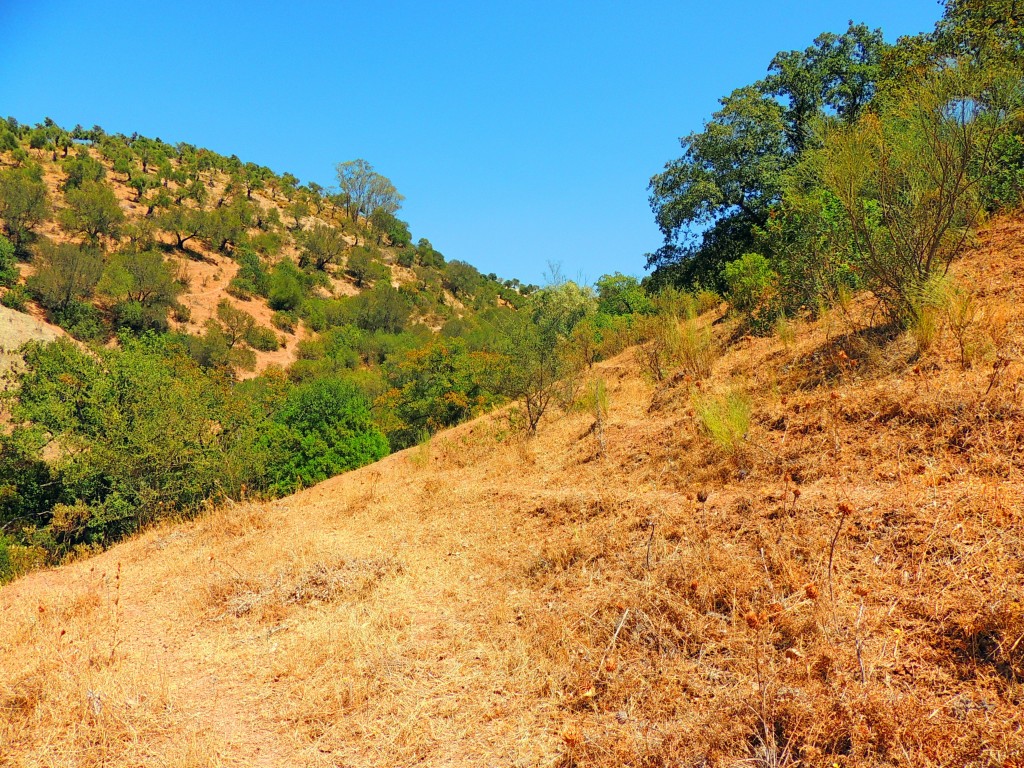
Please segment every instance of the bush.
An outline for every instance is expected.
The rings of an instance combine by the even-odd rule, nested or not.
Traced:
[[[762,306],[771,296],[777,276],[764,256],[756,253],[747,253],[737,260],[728,263],[724,266],[722,276],[729,290],[728,298],[734,309],[744,312],[751,312]]]
[[[269,486],[276,493],[289,493],[301,487],[317,483],[337,474],[378,460],[389,453],[388,442],[373,422],[369,405],[364,396],[351,384],[332,377],[298,385],[288,396],[262,438],[268,457]]]
[[[301,307],[304,297],[304,290],[300,270],[290,260],[283,260],[275,269],[270,277],[268,295],[269,304],[272,309],[280,311],[296,311]]]
[[[81,341],[102,341],[108,337],[109,331],[99,310],[91,304],[78,301],[74,301],[57,310],[49,312],[49,317],[53,322],[63,328],[74,338]]]
[[[10,288],[0,296],[0,304],[11,309],[21,312],[26,311],[30,297],[29,293],[24,286],[17,285]]]
[[[722,451],[731,456],[736,455],[740,450],[749,429],[751,416],[751,402],[745,394],[736,391],[723,394],[694,394],[692,401],[693,406],[702,429]]]
[[[277,328],[289,334],[294,334],[299,321],[297,316],[293,313],[278,311],[272,314],[271,319],[272,324]]]
[[[280,348],[280,342],[277,335],[271,330],[262,326],[254,325],[247,333],[245,339],[247,344],[256,350],[266,352],[275,351]]]
[[[14,285],[18,282],[19,276],[15,255],[15,247],[8,239],[0,235],[0,286],[10,287]]]

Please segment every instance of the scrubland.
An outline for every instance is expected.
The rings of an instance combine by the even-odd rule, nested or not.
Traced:
[[[953,268],[957,282],[975,289],[966,369],[956,333],[943,324],[926,339],[879,330],[870,301],[855,298],[815,319],[792,320],[775,338],[748,338],[720,308],[700,315],[716,351],[693,373],[675,366],[658,382],[635,348],[589,369],[575,402],[544,417],[534,438],[515,431],[502,410],[437,435],[428,442],[281,500],[228,503],[189,520],[163,523],[90,559],[31,574],[0,589],[0,766],[381,766],[424,765],[609,766],[1024,766],[1022,536],[1024,222],[1000,218],[982,233],[979,247]]]

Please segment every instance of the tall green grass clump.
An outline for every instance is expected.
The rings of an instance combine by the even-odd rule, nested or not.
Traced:
[[[745,393],[735,391],[722,394],[694,394],[692,402],[700,426],[716,445],[726,454],[732,456],[739,452],[750,426],[751,414],[751,401]]]

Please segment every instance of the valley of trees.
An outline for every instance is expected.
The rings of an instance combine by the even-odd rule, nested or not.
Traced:
[[[524,408],[510,417],[509,431],[533,430],[551,403],[572,398],[574,373],[631,342],[652,306],[635,278],[610,275],[595,290],[559,280],[542,289],[482,273],[466,262],[446,259],[425,237],[415,240],[398,214],[403,199],[390,181],[362,159],[338,164],[335,191],[195,146],[46,122],[30,127],[10,118],[0,124],[0,302],[9,309],[33,313],[65,331],[67,338],[22,349],[23,364],[8,375],[4,407],[11,419],[0,439],[0,577],[108,544],[159,518],[189,514],[221,499],[287,494],[416,443],[499,404],[524,398]],[[209,318],[196,328],[187,299],[199,288],[191,267],[212,264],[234,272],[225,292],[210,299]],[[260,363],[287,343],[295,350],[282,364]],[[270,324],[257,320],[261,307],[269,312]]]
[[[784,333],[787,318],[819,313],[866,289],[877,301],[884,327],[925,334],[939,312],[954,326],[965,295],[945,280],[946,270],[990,212],[1018,207],[1024,194],[1024,130],[1022,124],[1023,11],[1008,0],[950,0],[936,31],[887,44],[880,31],[852,22],[846,32],[821,34],[806,50],[777,53],[762,80],[731,92],[702,130],[681,139],[683,154],[651,179],[650,200],[665,246],[649,256],[650,278],[604,275],[591,287],[556,279],[543,288],[499,278],[445,257],[398,218],[403,195],[364,159],[339,163],[335,190],[188,144],[54,124],[0,123],[0,303],[37,314],[68,332],[67,340],[28,346],[3,395],[10,420],[0,439],[0,576],[108,544],[154,519],[189,514],[221,499],[285,494],[417,443],[486,410],[511,402],[508,431],[534,432],[547,411],[578,407],[580,374],[596,362],[642,341],[638,359],[656,382],[678,369],[696,378],[706,374],[711,342],[694,320],[725,298],[747,333]],[[225,258],[236,272],[202,328],[189,327],[190,264]],[[285,365],[258,362],[297,337],[296,355]],[[245,307],[268,306],[270,327]]]

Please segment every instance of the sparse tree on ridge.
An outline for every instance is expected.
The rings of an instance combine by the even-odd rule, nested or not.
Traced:
[[[336,168],[340,191],[347,201],[346,208],[350,219],[355,220],[361,215],[367,217],[378,208],[393,214],[398,211],[404,198],[387,178],[377,173],[367,161],[360,159],[339,163]]]

